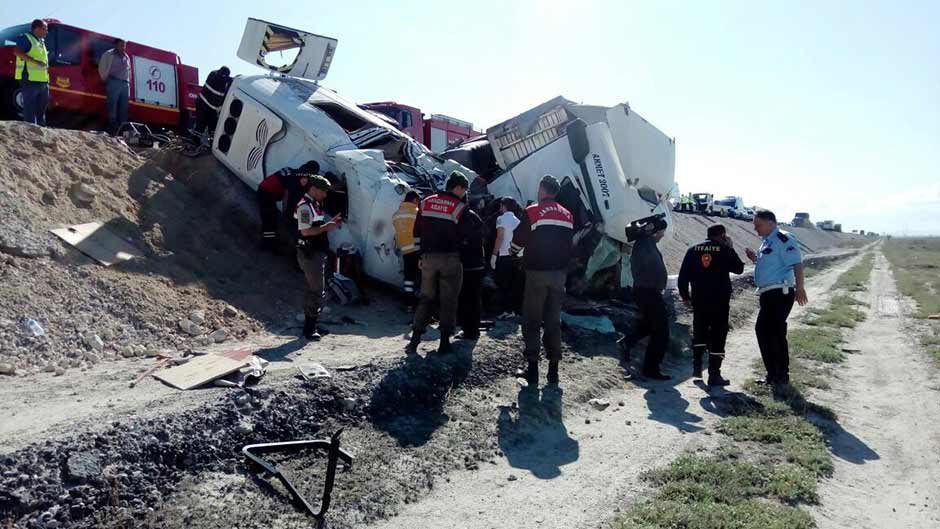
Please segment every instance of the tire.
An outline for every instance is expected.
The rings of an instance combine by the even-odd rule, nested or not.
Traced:
[[[23,104],[22,93],[19,86],[19,83],[11,79],[9,82],[3,83],[0,93],[0,113],[3,119],[12,120],[23,120]]]

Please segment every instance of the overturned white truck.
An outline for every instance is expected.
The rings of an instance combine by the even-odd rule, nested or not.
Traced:
[[[213,155],[254,190],[267,175],[285,167],[297,167],[310,160],[317,160],[323,173],[335,175],[338,185],[347,191],[349,213],[343,227],[330,233],[330,243],[334,249],[349,243],[362,252],[365,274],[395,286],[401,285],[400,256],[396,253],[392,217],[409,188],[428,191],[440,188],[452,170],[459,169],[473,179],[475,173],[455,162],[435,157],[427,148],[396,129],[384,119],[317,83],[326,76],[337,44],[337,40],[249,18],[238,53],[240,58],[270,71],[268,75],[239,76],[234,79],[221,109],[212,147]],[[269,65],[266,55],[287,50],[296,54],[291,62],[282,66]]]
[[[546,174],[552,174],[562,181],[562,194],[559,200],[574,212],[582,245],[588,254],[584,272],[588,279],[598,270],[621,264],[620,286],[630,286],[629,259],[621,259],[629,253],[629,232],[639,224],[657,216],[670,221],[670,195],[675,188],[675,140],[664,134],[625,104],[608,107],[579,104],[557,97],[487,130],[486,136],[474,139],[457,148],[444,152],[444,156],[470,166],[487,182],[486,191],[493,196],[511,196],[522,204],[537,200],[538,181]]]
[[[448,175],[457,168],[470,177],[474,197],[513,196],[522,204],[535,200],[538,180],[547,173],[563,179],[563,201],[576,211],[580,241],[589,241],[586,274],[629,260],[620,258],[627,252],[627,228],[656,215],[669,217],[668,196],[674,184],[675,143],[625,105],[609,107],[578,105],[559,97],[487,130],[486,136],[474,139],[440,157],[395,128],[390,122],[317,84],[327,75],[336,48],[337,40],[249,18],[238,53],[239,58],[268,70],[268,75],[236,76],[223,104],[212,147],[214,156],[254,190],[265,176],[285,166],[298,166],[311,159],[318,161],[323,173],[331,172],[348,196],[347,222],[329,235],[333,249],[349,243],[361,251],[366,275],[394,286],[401,286],[401,263],[395,247],[392,217],[409,188],[427,192],[441,188]],[[267,59],[268,54],[286,51],[296,53],[291,62],[273,67]],[[629,284],[629,273],[621,273],[623,286]]]

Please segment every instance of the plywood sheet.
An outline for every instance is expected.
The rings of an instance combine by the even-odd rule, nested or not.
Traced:
[[[227,375],[236,371],[248,364],[248,360],[236,360],[225,356],[213,354],[208,354],[194,358],[185,364],[156,373],[154,377],[178,389],[187,390],[195,388]]]
[[[105,266],[141,257],[141,252],[113,233],[100,222],[92,222],[49,231],[54,234],[83,253]]]

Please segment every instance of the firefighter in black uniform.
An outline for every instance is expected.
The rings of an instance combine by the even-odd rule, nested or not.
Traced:
[[[729,273],[743,274],[744,264],[733,248],[732,240],[727,236],[725,227],[717,223],[707,229],[707,240],[689,248],[682,263],[678,279],[678,285],[680,296],[684,302],[693,304],[693,376],[701,379],[704,355],[708,351],[708,386],[726,386],[730,382],[721,376],[720,370],[725,354],[725,346],[729,325],[729,308],[732,289]],[[690,283],[692,288],[691,296],[689,290]]]
[[[443,354],[453,351],[450,340],[455,331],[459,298],[463,277],[463,268],[460,256],[461,241],[467,240],[472,226],[466,213],[469,207],[463,200],[469,187],[469,180],[461,172],[455,171],[450,176],[446,184],[446,191],[433,194],[425,198],[421,203],[414,227],[415,244],[419,245],[421,256],[421,293],[414,320],[411,338],[405,349],[406,354],[414,355],[431,318],[433,305],[439,304],[439,320],[440,342],[438,353]]]
[[[304,337],[310,340],[319,340],[318,318],[323,304],[326,265],[328,261],[329,249],[328,233],[341,226],[343,216],[337,215],[328,221],[322,205],[331,186],[327,179],[319,175],[312,175],[304,187],[305,193],[297,205],[294,213],[300,237],[298,241],[298,263],[304,273],[306,282],[304,305],[305,320],[303,330]]]
[[[284,201],[283,208],[285,213],[292,214],[303,193],[309,179],[319,172],[319,164],[315,161],[308,161],[298,168],[284,168],[266,177],[260,184],[256,193],[261,221],[261,241],[262,249],[273,252],[277,252],[278,202]]]
[[[217,70],[210,72],[204,84],[196,101],[196,122],[194,130],[197,134],[212,136],[216,128],[220,110],[232,81],[229,70],[225,65]]]

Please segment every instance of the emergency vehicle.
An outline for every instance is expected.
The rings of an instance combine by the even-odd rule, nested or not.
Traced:
[[[475,131],[472,123],[441,114],[433,114],[426,118],[419,108],[389,101],[363,104],[362,107],[389,117],[397,128],[423,144],[435,153],[442,153],[456,143],[471,138],[481,136],[483,132]]]
[[[46,19],[50,29],[45,41],[49,55],[50,97],[48,110],[49,120],[55,123],[83,128],[101,126],[107,123],[105,84],[98,74],[98,63],[102,55],[113,46],[115,37],[68,25],[54,19]],[[128,41],[127,52],[131,59],[131,78],[128,111],[128,121],[146,124],[152,127],[186,130],[195,114],[195,102],[200,90],[197,68],[183,64],[176,53]],[[22,99],[18,82],[14,80],[15,60],[14,50],[16,38],[30,31],[30,23],[5,28],[0,33],[0,119],[18,119],[22,112]]]

